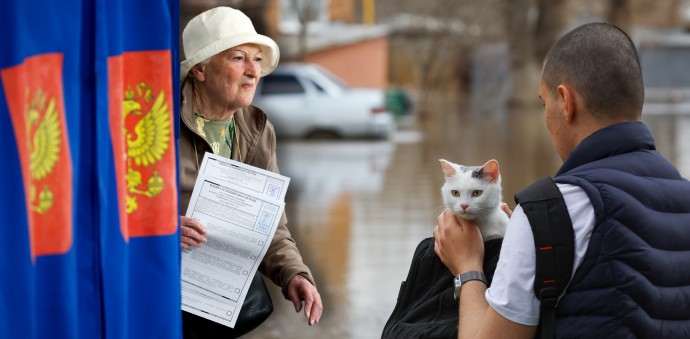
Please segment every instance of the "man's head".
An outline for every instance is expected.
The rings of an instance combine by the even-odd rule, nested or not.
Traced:
[[[594,116],[604,120],[621,119],[638,120],[641,113],[644,95],[644,90],[639,59],[634,45],[628,35],[615,26],[604,23],[591,23],[579,27],[564,35],[551,47],[544,60],[542,79],[555,96],[558,84],[567,83],[578,91],[588,109]]]
[[[602,23],[591,23],[579,27],[567,33],[554,44],[546,55],[543,67],[540,94],[546,106],[546,116],[547,124],[555,149],[564,160],[582,139],[598,129],[621,121],[636,121],[640,119],[644,96],[644,90],[639,59],[634,45],[628,35],[613,25]]]

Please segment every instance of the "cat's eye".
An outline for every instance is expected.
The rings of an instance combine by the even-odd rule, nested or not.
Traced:
[[[476,190],[472,192],[472,197],[477,197],[482,196],[480,195],[484,192],[481,190]]]
[[[457,197],[461,196],[460,195],[460,192],[457,190],[451,190],[451,192],[452,196]]]

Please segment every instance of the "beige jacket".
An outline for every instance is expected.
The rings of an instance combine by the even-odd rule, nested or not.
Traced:
[[[238,142],[233,144],[232,159],[239,161],[240,154],[244,163],[278,173],[278,169],[276,161],[276,142],[274,129],[264,112],[253,106],[236,111],[234,115],[238,133]],[[192,105],[191,85],[187,82],[182,91],[182,102],[180,114],[181,118],[179,147],[180,183],[180,201],[181,211],[185,211],[188,205],[198,173],[199,166],[206,152],[211,152],[211,147],[206,140],[196,133]],[[286,225],[288,221],[284,212],[272,241],[272,242],[258,270],[282,288],[283,294],[287,292],[287,285],[290,279],[299,273],[315,285],[314,280],[309,269],[303,262],[299,251]]]

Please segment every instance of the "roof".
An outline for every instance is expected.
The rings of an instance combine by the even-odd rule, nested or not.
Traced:
[[[388,32],[388,26],[378,25],[345,24],[343,23],[310,23],[308,26],[307,43],[307,52],[311,53],[341,46],[350,45],[387,36]],[[279,46],[282,56],[286,58],[294,57],[299,54],[299,34],[285,34],[284,35],[273,37]]]

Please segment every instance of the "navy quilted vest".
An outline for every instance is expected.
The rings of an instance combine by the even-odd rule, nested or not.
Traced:
[[[555,337],[560,338],[690,338],[690,182],[680,176],[677,170],[655,150],[654,141],[648,128],[642,122],[626,122],[607,127],[589,136],[572,152],[557,174],[556,182],[581,186],[590,198],[595,212],[596,223],[585,257],[558,306]]]

